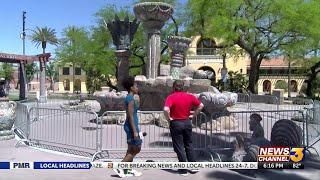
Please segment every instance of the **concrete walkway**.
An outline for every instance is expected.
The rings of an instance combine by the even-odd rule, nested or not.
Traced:
[[[233,171],[229,170],[201,169],[199,173],[195,174],[190,174],[189,176],[185,177],[178,175],[175,171],[155,170],[142,170],[144,176],[140,177],[127,177],[124,179],[155,180],[188,180],[223,179],[234,180],[247,179],[276,179],[281,178],[291,180],[319,179],[320,173],[320,162],[310,162],[305,164],[306,169],[302,170],[274,170],[259,172],[256,176],[256,178],[243,175]],[[80,180],[92,179],[96,180],[119,179],[112,170],[106,169],[75,170],[32,170],[16,169],[14,170],[0,170],[0,180],[25,180],[29,179],[36,180],[38,179],[43,180],[71,179]],[[45,151],[22,145],[18,148],[14,147],[16,140],[0,141],[0,162],[8,161],[15,162],[52,161],[90,161],[90,159]]]

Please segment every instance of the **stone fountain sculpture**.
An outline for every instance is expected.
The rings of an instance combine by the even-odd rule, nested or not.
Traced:
[[[137,18],[142,21],[142,24],[148,36],[148,46],[147,44],[148,59],[146,63],[146,67],[147,73],[146,72],[147,79],[155,79],[158,75],[159,71],[158,67],[160,62],[160,48],[161,43],[160,36],[160,30],[164,25],[166,21],[170,18],[173,12],[173,8],[170,4],[159,2],[146,2],[142,3],[134,4],[134,12]]]
[[[118,16],[116,14],[115,17],[114,21],[109,21],[106,25],[112,36],[114,45],[115,45],[117,50],[115,52],[118,61],[118,65],[117,70],[118,68],[117,79],[118,81],[117,86],[119,90],[123,90],[122,85],[121,87],[121,82],[128,77],[129,73],[129,62],[130,50],[129,50],[135,34],[139,26],[139,21],[138,23],[136,18],[132,21],[129,21],[129,18],[127,14],[124,20],[120,20]]]
[[[183,65],[183,61],[185,57],[185,54],[188,48],[190,43],[191,43],[191,39],[189,38],[178,36],[169,36],[168,39],[168,45],[172,52],[170,53],[172,54],[171,57],[172,58],[171,63],[170,73],[174,80],[175,79],[180,79],[180,70]]]
[[[15,117],[16,103],[12,101],[1,101],[0,104],[0,140],[6,140],[14,138],[14,133],[12,132],[12,128],[14,121]]]
[[[9,101],[9,100],[4,92],[4,89],[5,81],[2,77],[0,80],[0,140],[6,140],[14,138],[14,135],[12,131],[12,127],[14,122],[15,117],[16,103],[12,101]]]
[[[124,20],[120,20],[116,14],[114,21],[104,22],[107,28],[111,34],[113,39],[113,42],[116,47],[115,55],[116,55],[118,62],[117,67],[118,71],[117,76],[117,87],[119,91],[118,93],[114,92],[104,91],[95,92],[94,95],[99,103],[101,108],[99,113],[100,115],[107,110],[124,110],[125,106],[123,100],[126,95],[124,89],[120,83],[129,76],[129,64],[130,49],[131,43],[138,28],[140,23],[135,19],[131,22],[127,14]]]
[[[191,41],[188,37],[172,36],[168,37],[168,45],[171,51],[171,61],[168,73],[165,75],[159,71],[160,61],[160,30],[171,16],[173,12],[173,7],[168,4],[160,2],[145,2],[134,5],[134,13],[137,19],[141,21],[144,29],[148,36],[147,49],[146,70],[146,76],[140,75],[135,77],[140,93],[140,110],[145,111],[162,111],[166,97],[172,92],[172,86],[175,79],[182,79],[184,82],[185,90],[199,98],[204,104],[208,113],[225,110],[229,106],[235,104],[238,96],[234,93],[224,92],[220,93],[217,89],[211,86],[211,81],[207,78],[211,75],[203,74],[206,72],[199,72],[195,70],[189,70],[185,72],[183,65],[185,54]],[[125,27],[131,29],[128,24],[128,20],[123,21],[128,25],[120,25],[119,17],[113,22],[106,23],[113,37],[114,43],[117,48],[116,55],[123,54],[128,51],[129,43],[124,43],[132,39],[134,33],[130,30],[126,30]],[[100,115],[107,110],[116,110],[118,111],[125,110],[124,99],[127,93],[123,91],[122,92],[106,91],[96,93],[97,99],[101,106]],[[168,127],[167,122],[164,117],[157,115],[155,119],[158,121],[159,126]],[[128,69],[124,67],[119,75],[127,76]],[[129,62],[122,58],[119,58],[119,62]],[[118,75],[118,80],[122,78]],[[201,75],[194,75],[197,73]]]

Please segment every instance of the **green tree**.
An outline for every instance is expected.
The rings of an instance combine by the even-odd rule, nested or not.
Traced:
[[[282,89],[286,91],[284,92],[288,92],[288,83],[283,80],[278,80],[280,81],[277,81],[275,85],[275,89]]]
[[[0,76],[1,77],[5,79],[5,87],[8,88],[9,88],[9,84],[13,78],[13,73],[14,71],[12,65],[8,63],[1,63],[1,67]],[[7,93],[9,92],[8,90],[10,89],[7,89]]]
[[[57,80],[59,72],[58,71],[57,63],[55,62],[51,62],[53,61],[49,62],[46,66],[46,76],[49,77],[50,84],[50,88],[53,92],[54,94],[54,84]]]
[[[33,62],[34,63],[30,63],[25,65],[26,73],[26,78],[28,86],[28,90],[30,90],[30,88],[31,88],[29,83],[33,80],[34,76],[38,71],[38,69],[35,63]]]
[[[48,43],[52,45],[57,45],[58,43],[58,39],[57,39],[55,30],[47,27],[42,28],[38,27],[36,27],[36,30],[33,30],[33,34],[31,35],[31,39],[34,44],[35,42],[36,47],[39,47],[41,44],[41,47],[43,51],[44,54],[47,46],[47,42]]]
[[[229,91],[239,93],[247,93],[248,91],[247,87],[248,83],[248,79],[242,74],[238,72],[229,71],[228,74],[227,82],[226,83],[226,87],[224,87],[224,83],[223,80],[219,80],[217,86],[218,84],[218,88],[222,91]]]
[[[189,0],[188,3],[187,17],[190,17],[186,21],[186,30],[188,34],[195,35],[199,34],[205,37],[215,37],[223,39],[226,46],[237,45],[246,51],[250,59],[249,83],[248,88],[253,93],[257,93],[256,85],[259,78],[259,70],[261,61],[265,58],[282,53],[281,49],[288,45],[299,44],[312,34],[319,34],[319,28],[320,22],[318,17],[320,13],[319,2],[315,0],[308,1],[300,0],[294,0],[290,1],[282,0],[217,0],[213,1],[207,0]]]

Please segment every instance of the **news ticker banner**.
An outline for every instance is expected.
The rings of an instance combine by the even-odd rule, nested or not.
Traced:
[[[225,169],[258,169],[258,162],[128,162],[130,163],[123,162],[0,162],[0,169],[89,169],[94,168],[125,169],[129,168],[136,169],[185,169],[183,168],[190,169],[195,168],[200,169],[204,168]]]
[[[192,168],[201,169],[248,169],[303,169],[304,165],[301,163],[284,163],[270,162],[266,163],[250,162],[132,162],[128,163],[122,162],[0,162],[0,169],[89,169],[97,168],[116,169],[131,169],[129,168],[138,169],[194,169]]]

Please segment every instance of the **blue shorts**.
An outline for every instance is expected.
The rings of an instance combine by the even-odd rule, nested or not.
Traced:
[[[126,133],[127,137],[127,143],[132,145],[136,145],[138,146],[142,144],[142,138],[141,140],[139,136],[139,139],[135,140],[133,137],[133,131],[132,133],[131,128],[125,126],[124,129]]]

